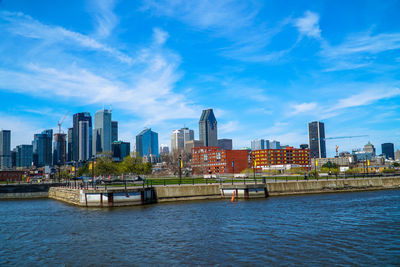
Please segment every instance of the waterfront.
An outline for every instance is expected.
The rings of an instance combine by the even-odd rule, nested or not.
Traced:
[[[400,265],[400,190],[385,190],[383,191],[276,197],[272,198],[231,203],[227,200],[185,202],[110,209],[93,209],[79,208],[49,199],[22,201],[0,201],[0,212],[2,216],[0,231],[0,265],[65,265],[69,266],[88,265],[136,265],[149,264],[176,265],[181,264],[220,265],[286,265],[290,264],[305,265],[347,265],[351,264],[366,265]]]

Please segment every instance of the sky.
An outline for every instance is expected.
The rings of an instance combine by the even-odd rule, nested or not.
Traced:
[[[202,109],[213,108],[218,122],[218,138],[232,138],[234,148],[249,147],[251,140],[261,138],[280,141],[284,145],[298,146],[308,142],[308,122],[319,120],[325,123],[326,137],[365,135],[369,137],[327,140],[328,156],[334,156],[336,144],[340,151],[350,151],[371,141],[380,153],[382,143],[393,142],[397,150],[400,145],[400,1],[300,1],[250,1],[212,0],[192,1],[179,0],[157,1],[150,0],[126,1],[121,0],[97,1],[0,0],[0,128],[12,130],[12,146],[31,143],[34,133],[51,128],[58,132],[57,123],[68,113],[62,127],[64,133],[72,124],[72,114],[87,111],[93,115],[98,110],[111,107],[113,119],[119,122],[119,139],[134,143],[136,134],[147,127],[159,133],[159,143],[169,145],[171,131],[185,126],[195,130],[198,139],[198,123]]]

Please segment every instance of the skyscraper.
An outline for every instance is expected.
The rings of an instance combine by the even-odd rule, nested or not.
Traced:
[[[73,115],[73,124],[72,137],[73,135],[72,142],[72,156],[71,160],[76,161],[80,160],[80,146],[82,142],[79,138],[81,130],[80,126],[81,127],[88,127],[88,130],[89,138],[84,141],[89,143],[87,145],[86,143],[81,146],[83,148],[89,147],[88,151],[88,155],[87,158],[90,158],[92,155],[92,120],[91,116],[89,112],[80,112],[82,113],[77,113]],[[81,124],[79,123],[83,121],[87,122],[87,124]]]
[[[273,141],[269,143],[269,148],[272,149],[281,149],[281,146],[279,141],[277,141],[273,140]]]
[[[218,147],[219,147],[224,150],[232,150],[233,144],[233,143],[232,139],[218,139]]]
[[[39,134],[35,134],[34,136],[33,145],[33,159],[34,165],[37,167],[50,166],[52,165],[52,147],[53,131],[51,128],[50,130],[46,130]]]
[[[370,153],[372,156],[373,157],[377,156],[376,155],[376,150],[374,146],[372,145],[370,141],[364,146],[364,149],[363,149],[366,153]]]
[[[311,158],[326,158],[326,150],[325,137],[325,133],[324,122],[315,121],[308,124],[309,141],[311,153]]]
[[[53,153],[53,163],[54,165],[58,165],[60,166],[65,165],[66,161],[66,134],[60,133],[56,133],[55,135],[54,133]]]
[[[188,128],[182,128],[179,130],[174,130],[171,135],[171,151],[174,152],[172,151],[184,150],[184,146],[185,142],[189,141],[194,140],[194,131]]]
[[[130,155],[130,142],[116,141],[112,143],[113,158],[119,161],[121,161],[126,157]]]
[[[27,168],[31,166],[32,166],[33,156],[33,146],[31,145],[20,145],[16,147],[16,167],[22,167]]]
[[[388,158],[394,159],[394,144],[392,143],[384,143],[381,145],[382,149],[382,154],[384,154],[386,159],[390,159]]]
[[[71,162],[73,158],[73,128],[68,128],[68,138],[67,155],[67,162]]]
[[[93,133],[93,155],[95,155],[104,152],[112,152],[111,144],[112,136],[111,110],[102,109],[96,112]]]
[[[112,121],[111,124],[112,132],[111,136],[112,134],[112,139],[111,141],[113,142],[118,141],[118,121]]]
[[[1,170],[10,169],[12,164],[11,159],[11,131],[9,130],[1,130],[0,133],[0,168]]]
[[[256,150],[269,149],[269,140],[259,139],[251,141],[251,150]]]
[[[199,140],[203,142],[204,146],[218,146],[217,124],[217,121],[214,115],[213,110],[214,109],[206,109],[208,110],[203,110],[202,113],[201,117],[199,121]]]
[[[87,161],[90,157],[90,150],[89,131],[90,133],[89,125],[88,121],[80,121],[79,124],[78,141],[79,139],[79,155],[78,160],[81,161]]]
[[[150,129],[146,129],[139,133],[136,137],[136,151],[140,157],[153,155],[158,157],[159,156],[158,137],[158,133],[154,132],[149,128]]]

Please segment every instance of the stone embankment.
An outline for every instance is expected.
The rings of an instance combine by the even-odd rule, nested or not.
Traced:
[[[50,188],[56,186],[61,185],[57,183],[47,183],[45,184],[8,184],[0,185],[0,200],[15,199],[21,199],[44,198],[48,198],[48,192]]]

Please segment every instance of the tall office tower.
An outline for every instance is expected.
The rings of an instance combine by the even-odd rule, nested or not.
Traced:
[[[376,155],[376,150],[374,146],[372,145],[370,141],[364,146],[364,152],[369,153],[373,156],[371,157],[375,157]]]
[[[19,167],[28,168],[32,166],[33,156],[33,146],[31,145],[20,145],[16,147],[16,167]]]
[[[73,128],[68,128],[68,137],[67,154],[67,162],[71,162],[73,157]]]
[[[150,129],[146,129],[139,133],[136,137],[136,151],[140,157],[153,155],[158,157],[159,156],[158,139],[158,133],[154,132],[149,128]]]
[[[252,151],[256,150],[260,150],[267,149],[265,146],[265,140],[263,139],[258,139],[256,140],[252,140],[251,143],[251,149]]]
[[[325,133],[324,122],[315,121],[308,124],[309,143],[311,152],[311,158],[326,158],[326,150],[325,137]]]
[[[396,161],[400,161],[400,151],[398,148],[395,153],[395,159]]]
[[[199,121],[199,137],[200,141],[202,141],[204,146],[218,146],[217,124],[217,121],[214,115],[213,110],[214,109],[206,109],[208,110],[203,110],[202,113],[201,117]]]
[[[388,158],[394,159],[394,144],[392,143],[384,143],[381,145],[382,149],[382,154],[384,154],[386,159],[390,159]]]
[[[176,151],[180,151],[184,150],[184,146],[185,142],[189,141],[194,140],[194,131],[188,128],[182,128],[178,130],[174,130],[171,135],[171,152]]]
[[[66,150],[66,141],[67,135],[62,133],[56,133],[55,135],[54,133],[53,153],[53,165],[56,165],[61,166],[65,165],[67,159]]]
[[[11,150],[11,168],[17,167],[17,148],[13,148],[15,149]]]
[[[5,170],[10,169],[12,164],[11,155],[11,131],[9,130],[1,130],[0,133],[0,168],[1,170]]]
[[[111,110],[104,109],[96,112],[95,117],[93,133],[93,155],[95,155],[104,152],[112,152],[111,144],[112,136]]]
[[[79,124],[79,130],[78,134],[79,138],[79,161],[87,161],[90,157],[89,153],[90,151],[89,143],[90,145],[89,136],[89,131],[90,133],[89,125],[88,121],[80,121]]]
[[[275,141],[275,140],[269,143],[269,148],[272,149],[281,149],[281,146],[279,141]]]
[[[119,161],[121,161],[126,157],[130,155],[130,142],[116,141],[112,143],[112,146],[113,158]]]
[[[33,159],[34,165],[37,167],[50,166],[52,165],[52,147],[53,131],[51,128],[50,130],[46,130],[39,134],[35,134],[34,136],[33,145]]]
[[[113,142],[118,141],[118,121],[112,121],[111,124],[112,134],[111,134],[112,136],[111,141]]]
[[[79,158],[80,154],[80,150],[79,149],[81,142],[79,138],[80,128],[79,128],[81,124],[79,122],[84,121],[88,122],[88,126],[89,138],[87,142],[88,142],[89,149],[88,158],[91,158],[92,154],[92,120],[91,116],[89,112],[80,112],[82,113],[77,113],[73,115],[73,128],[72,132],[73,136],[72,141],[72,156],[71,160],[76,161],[80,160]],[[86,143],[83,147],[87,147]]]
[[[232,139],[218,139],[218,147],[219,147],[224,150],[232,150],[233,144],[233,143]]]

